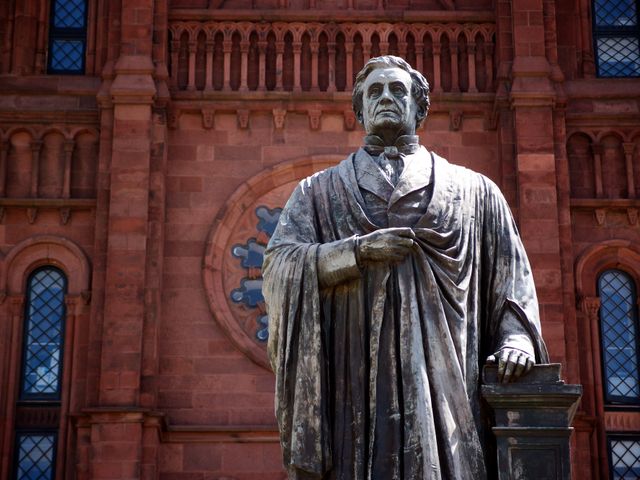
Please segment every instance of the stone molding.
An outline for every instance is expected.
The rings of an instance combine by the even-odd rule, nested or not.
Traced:
[[[31,237],[14,246],[0,264],[0,291],[13,295],[24,291],[26,278],[34,268],[45,265],[53,265],[62,269],[67,276],[68,286],[68,295],[86,296],[86,292],[90,291],[91,271],[89,259],[81,248],[75,243],[67,238],[50,235],[40,235]]]

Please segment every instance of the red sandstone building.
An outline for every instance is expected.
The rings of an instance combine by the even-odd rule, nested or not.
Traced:
[[[359,146],[363,135],[349,107],[353,76],[371,55],[400,54],[426,75],[432,86],[432,110],[420,133],[423,143],[451,161],[481,171],[499,184],[511,205],[533,265],[541,307],[543,330],[553,361],[562,362],[566,381],[584,385],[584,395],[574,422],[573,475],[575,479],[638,478],[640,474],[640,416],[638,294],[640,286],[640,80],[640,5],[634,0],[106,0],[6,0],[0,8],[0,478],[45,479],[279,480],[284,478],[273,411],[273,377],[265,363],[266,318],[260,291],[261,255],[283,203],[298,179],[335,163]]]

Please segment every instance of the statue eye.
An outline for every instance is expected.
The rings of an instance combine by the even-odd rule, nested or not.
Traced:
[[[380,86],[376,85],[374,85],[370,87],[368,93],[370,98],[371,97],[376,97],[380,95],[381,94],[381,90]]]

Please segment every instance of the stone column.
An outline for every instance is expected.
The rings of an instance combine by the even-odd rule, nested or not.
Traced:
[[[197,45],[195,41],[190,41],[188,45],[188,81],[187,90],[192,91],[196,90],[195,83],[196,56],[197,49]]]
[[[102,315],[99,378],[99,394],[95,402],[83,411],[90,425],[91,449],[88,466],[78,465],[79,470],[88,468],[87,477],[119,479],[143,478],[141,466],[143,457],[143,423],[148,411],[141,407],[143,360],[144,325],[147,313],[145,308],[150,209],[149,190],[151,171],[154,100],[159,96],[154,76],[156,71],[152,58],[152,25],[136,25],[140,9],[147,9],[153,19],[154,0],[139,0],[134,5],[123,2],[121,16],[122,26],[122,44],[127,45],[115,65],[115,77],[107,93],[113,107],[111,151],[109,170],[108,208],[106,212],[107,231],[102,292],[103,311],[91,313]],[[189,85],[193,86],[194,82],[190,64]]]
[[[213,40],[207,39],[205,46],[206,50],[205,75],[205,86],[204,90],[209,91],[213,90],[213,60],[214,44]]]
[[[328,45],[328,83],[327,92],[336,92],[335,57],[335,50],[336,42],[328,42],[327,47]]]
[[[75,147],[75,143],[72,139],[64,142],[64,151],[65,157],[64,170],[63,183],[62,194],[62,198],[66,199],[70,198],[71,178],[72,159],[73,153]]]
[[[263,40],[258,41],[259,59],[259,70],[258,91],[266,91],[266,56],[267,42]]]
[[[345,43],[346,67],[346,91],[350,92],[353,88],[354,77],[353,66],[353,49],[354,45],[352,40],[347,40]]]
[[[421,39],[416,39],[415,47],[416,57],[416,69],[424,74],[424,46]],[[433,78],[428,79],[431,85],[433,82]]]
[[[294,65],[293,67],[294,73],[294,81],[293,92],[301,92],[301,73],[300,69],[301,63],[301,53],[302,45],[299,40],[294,40],[293,43]]]
[[[230,78],[231,80],[231,59],[232,43],[230,39],[226,39],[223,41],[224,67],[224,76],[223,91],[230,91],[231,89]]]
[[[596,432],[592,439],[597,448],[592,448],[592,453],[599,457],[597,462],[600,466],[600,474],[603,479],[608,477],[608,462],[606,458],[602,458],[601,454],[607,451],[605,427],[604,414],[604,404],[602,392],[604,392],[602,364],[596,356],[596,352],[599,352],[601,347],[600,342],[599,317],[599,313],[601,306],[600,298],[596,296],[589,296],[582,298],[578,306],[587,324],[585,339],[591,340],[585,344],[591,347],[591,356],[589,368],[587,370],[591,384],[585,381],[585,388],[591,388],[594,402],[592,414],[594,414],[596,427]]]
[[[32,158],[31,184],[30,189],[30,196],[33,198],[37,198],[38,196],[39,172],[40,166],[40,156],[42,148],[43,142],[39,140],[35,140],[31,142]]]
[[[285,47],[284,41],[276,41],[276,84],[275,91],[283,91],[283,63],[284,45]]]
[[[562,259],[560,241],[560,221],[558,209],[557,182],[558,177],[554,141],[554,111],[556,92],[550,77],[551,68],[545,54],[545,31],[543,25],[522,25],[516,20],[533,11],[543,14],[543,0],[512,0],[513,13],[512,24],[515,57],[511,71],[512,86],[508,96],[515,120],[514,140],[516,157],[517,219],[524,244],[537,279],[545,279],[537,282],[537,292],[542,314],[542,330],[547,332],[545,340],[553,358],[564,364],[577,361],[567,358],[564,309],[574,308],[573,304],[565,306],[562,285]],[[576,371],[573,362],[568,374]]]
[[[433,86],[433,92],[442,92],[441,65],[441,60],[440,56],[441,52],[441,44],[434,40],[433,45],[433,65],[434,69]]]
[[[171,41],[171,71],[170,86],[175,89],[179,88],[178,87],[178,77],[179,61],[180,43],[179,39]]]
[[[15,420],[15,400],[18,396],[19,381],[14,374],[20,370],[20,352],[22,347],[23,319],[25,308],[25,295],[10,295],[4,300],[7,304],[4,310],[5,314],[3,320],[5,321],[0,330],[9,340],[6,344],[8,348],[4,349],[2,358],[3,363],[0,367],[0,379],[4,380],[4,395],[0,401],[2,420],[2,425],[13,427]],[[10,449],[5,447],[13,442],[13,428],[0,429],[0,445],[2,454],[0,468],[0,475],[8,474],[13,460],[9,454]]]
[[[560,378],[560,364],[549,364],[534,366],[531,372],[514,382],[506,384],[498,383],[497,366],[484,366],[482,395],[493,410],[495,421],[492,430],[496,438],[497,448],[498,480],[529,480],[534,479],[557,480],[571,480],[571,468],[569,444],[573,429],[571,425],[582,391],[581,385],[567,385]]]
[[[244,92],[248,91],[248,62],[249,42],[245,40],[240,41],[241,59],[241,78],[239,90],[240,91]]]
[[[459,56],[458,49],[458,43],[455,41],[450,41],[451,68],[451,92],[460,92],[459,77],[459,67],[458,60]]]
[[[318,63],[319,45],[319,41],[311,41],[310,46],[312,54],[311,71],[311,91],[315,92],[319,91],[318,80]]]
[[[633,159],[633,155],[635,148],[635,143],[631,142],[625,142],[623,145],[625,156],[627,178],[628,198],[635,198],[635,183],[634,174]]]
[[[468,61],[469,88],[469,93],[476,93],[478,92],[476,84],[476,71],[475,58],[476,48],[475,43],[469,43],[467,47]]]
[[[602,164],[603,148],[601,144],[593,144],[592,148],[594,164],[594,181],[596,196],[597,198],[601,198],[604,196],[603,191]]]
[[[484,45],[485,56],[486,78],[486,87],[485,91],[490,92],[493,87],[493,61],[494,47],[492,43],[488,42]]]
[[[6,190],[7,161],[8,154],[10,147],[10,142],[2,140],[4,141],[0,141],[0,197],[4,197]]]

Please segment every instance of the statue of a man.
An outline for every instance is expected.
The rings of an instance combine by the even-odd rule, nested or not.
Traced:
[[[363,146],[339,164],[302,181],[288,200],[265,254],[263,291],[269,314],[269,357],[276,375],[276,408],[285,465],[290,479],[393,480],[475,480],[487,478],[487,463],[483,449],[487,429],[479,394],[480,370],[485,361],[498,361],[503,382],[524,374],[536,362],[548,361],[541,335],[536,295],[531,270],[508,205],[495,184],[482,175],[452,164],[419,145],[416,129],[426,116],[429,105],[428,82],[402,59],[388,55],[371,59],[357,76],[353,96],[354,111],[367,132]]]

